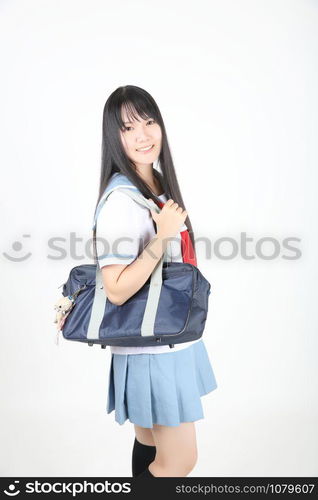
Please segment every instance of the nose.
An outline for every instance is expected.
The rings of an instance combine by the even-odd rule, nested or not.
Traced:
[[[144,125],[139,128],[136,135],[136,140],[138,143],[142,143],[147,141],[149,136],[149,132],[146,127],[146,125]]]

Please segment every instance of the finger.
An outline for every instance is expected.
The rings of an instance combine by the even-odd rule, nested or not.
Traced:
[[[173,205],[174,201],[173,199],[169,199],[165,204],[165,205],[169,206]]]

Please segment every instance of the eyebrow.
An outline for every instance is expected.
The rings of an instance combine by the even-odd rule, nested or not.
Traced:
[[[134,122],[127,121],[122,123],[126,124],[131,124]],[[147,118],[147,121],[149,118],[151,117]]]

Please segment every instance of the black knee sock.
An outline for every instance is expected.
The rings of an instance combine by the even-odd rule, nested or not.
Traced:
[[[148,467],[142,472],[142,473],[137,476],[137,478],[146,478],[155,477],[150,471]]]
[[[156,447],[154,446],[145,445],[141,443],[135,438],[132,455],[132,470],[133,478],[141,474],[148,466],[154,459],[156,454]]]

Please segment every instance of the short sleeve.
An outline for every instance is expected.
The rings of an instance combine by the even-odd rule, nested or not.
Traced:
[[[129,264],[137,258],[143,247],[143,236],[144,230],[143,225],[144,209],[123,192],[115,191],[110,194],[99,213],[96,225],[96,236],[97,256],[100,267],[113,264]]]

